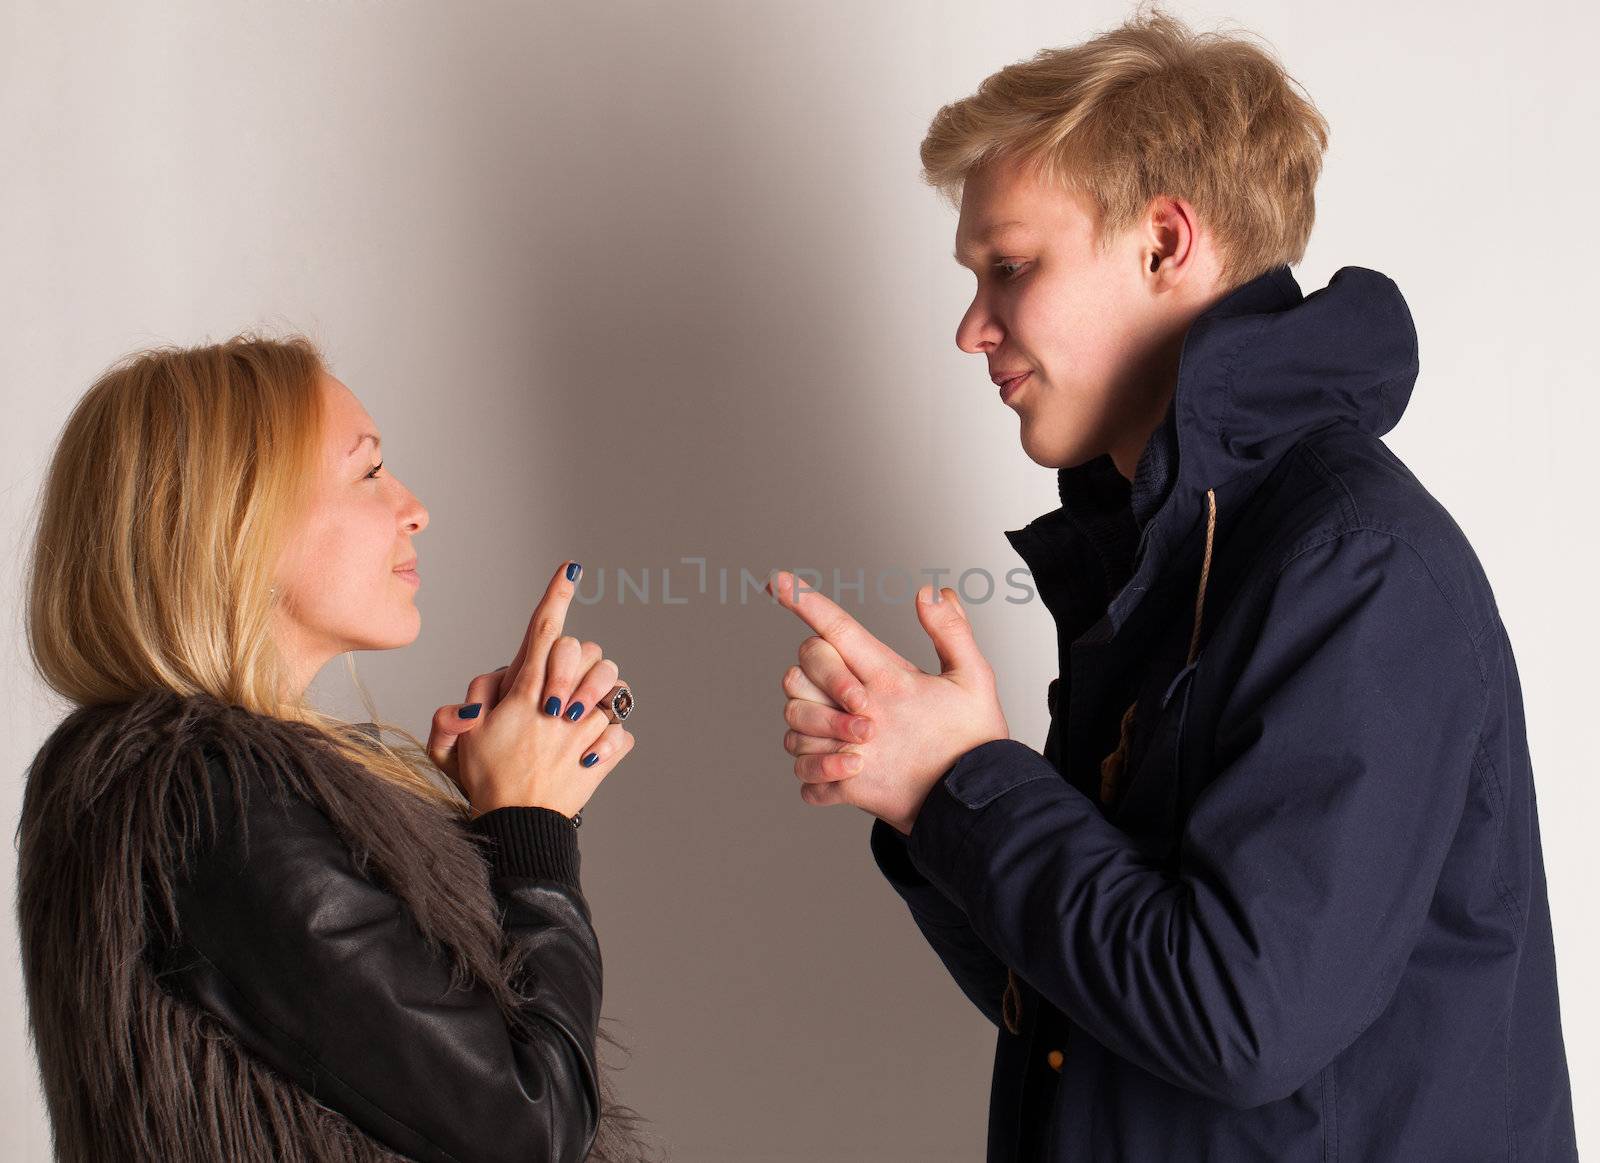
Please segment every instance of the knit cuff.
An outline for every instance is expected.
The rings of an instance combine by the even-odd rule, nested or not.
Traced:
[[[569,817],[548,807],[508,806],[490,810],[469,820],[468,827],[491,840],[492,875],[526,877],[552,880],[578,888],[580,859],[576,830]]]

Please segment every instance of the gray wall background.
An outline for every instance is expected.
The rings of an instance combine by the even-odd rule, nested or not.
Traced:
[[[0,427],[0,586],[4,600],[0,815],[14,832],[25,765],[63,711],[27,668],[17,606],[20,556],[47,453],[73,400],[114,357],[149,342],[216,340],[255,322],[306,329],[382,426],[389,464],[432,510],[420,549],[424,629],[412,648],[358,659],[383,713],[425,734],[433,707],[462,699],[469,676],[509,661],[542,584],[561,558],[653,574],[652,600],[578,607],[569,626],[601,642],[639,692],[638,746],[585,811],[583,871],[607,958],[607,1012],[635,1050],[621,1083],[685,1161],[980,1159],[994,1032],[951,983],[870,860],[864,814],[802,805],[781,741],[779,680],[806,628],[765,599],[695,593],[697,555],[719,570],[983,568],[998,576],[1019,563],[1000,534],[1055,506],[1052,475],[1028,462],[979,362],[952,343],[973,284],[950,258],[955,218],[917,179],[916,148],[933,111],[1006,63],[1119,23],[1123,4],[887,2],[530,3],[296,0],[12,0],[0,6],[0,305],[5,421]],[[1347,263],[1382,269],[1405,291],[1421,333],[1423,374],[1391,444],[1453,513],[1485,561],[1518,654],[1536,768],[1575,1093],[1600,1093],[1592,895],[1594,574],[1591,453],[1597,417],[1591,357],[1596,247],[1584,199],[1598,177],[1592,150],[1594,12],[1577,4],[1300,6],[1243,0],[1233,6],[1171,5],[1200,28],[1229,18],[1269,39],[1333,124],[1314,240],[1296,275],[1308,293]],[[0,971],[0,1158],[46,1160],[49,1139],[26,1030],[14,936],[15,851],[0,872],[7,903]],[[1046,611],[995,601],[970,608],[1018,738],[1042,744],[1053,653]],[[888,642],[931,668],[934,656],[909,607],[869,592],[855,610]],[[316,687],[327,704],[361,714],[337,664]],[[1600,1120],[1579,1098],[1580,1141],[1600,1147]]]

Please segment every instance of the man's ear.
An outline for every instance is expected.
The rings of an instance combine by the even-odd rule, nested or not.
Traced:
[[[1177,285],[1185,276],[1195,252],[1197,221],[1194,208],[1184,199],[1161,195],[1151,200],[1143,221],[1141,253],[1145,276],[1158,280],[1163,290]]]

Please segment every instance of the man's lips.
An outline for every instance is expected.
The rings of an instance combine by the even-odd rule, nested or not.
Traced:
[[[1016,391],[1032,374],[1031,369],[1018,373],[1013,373],[1006,375],[998,375],[991,378],[998,385],[1001,402],[1007,402]]]

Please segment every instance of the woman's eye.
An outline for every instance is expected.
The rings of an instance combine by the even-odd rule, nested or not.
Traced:
[[[994,264],[994,268],[1002,273],[1006,279],[1014,278],[1017,272],[1027,264],[1020,262],[999,262]]]
[[[365,479],[374,479],[376,474],[383,466],[383,462],[381,461],[376,465],[374,466],[364,478]]]

